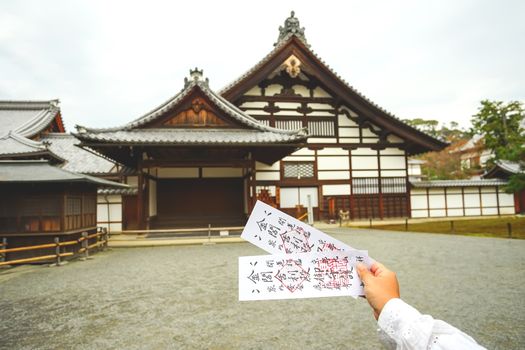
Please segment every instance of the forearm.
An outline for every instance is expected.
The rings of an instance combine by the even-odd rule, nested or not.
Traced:
[[[417,310],[404,302],[400,299],[394,298],[389,301],[383,308],[378,320],[378,324],[383,334],[380,338],[383,344],[388,348],[393,348],[393,343],[397,349],[483,349],[471,337],[445,322],[433,319],[430,315],[423,315]]]

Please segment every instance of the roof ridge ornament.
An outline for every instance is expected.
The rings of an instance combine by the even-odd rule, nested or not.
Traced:
[[[285,20],[284,27],[279,25],[279,36],[276,43],[273,44],[276,46],[283,41],[287,39],[292,35],[294,35],[301,40],[307,45],[307,41],[304,34],[305,28],[300,26],[299,20],[295,16],[295,12],[291,10],[291,15]]]
[[[187,88],[192,82],[199,83],[197,82],[202,82],[204,86],[209,87],[209,78],[203,79],[203,70],[201,69],[199,70],[196,66],[195,69],[190,69],[190,76],[188,80],[188,76],[184,78],[184,88]]]

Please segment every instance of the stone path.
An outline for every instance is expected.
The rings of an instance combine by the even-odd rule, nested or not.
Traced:
[[[367,349],[376,349],[380,347],[376,337],[376,325],[366,301],[340,297],[336,298],[259,302],[237,302],[237,256],[264,254],[250,244],[228,244],[116,249],[98,254],[90,261],[74,261],[62,267],[23,267],[0,272],[0,349]],[[525,241],[459,236],[403,233],[349,229],[330,229],[331,235],[357,248],[369,250],[370,255],[398,272],[403,298],[420,310],[447,321],[468,333],[489,349],[525,349]]]

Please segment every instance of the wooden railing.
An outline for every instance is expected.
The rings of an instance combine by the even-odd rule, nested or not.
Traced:
[[[90,252],[94,249],[99,249],[104,250],[108,245],[109,236],[106,228],[99,228],[96,233],[90,234],[86,232],[82,232],[82,236],[75,240],[66,241],[60,242],[59,237],[55,237],[53,243],[42,244],[38,245],[10,248],[5,248],[9,246],[5,237],[0,244],[0,266],[20,264],[43,261],[46,260],[54,260],[54,261],[58,267],[62,263],[63,258],[75,256],[73,255],[82,256],[88,259]],[[55,248],[54,254],[43,255],[27,258],[11,260],[6,259],[8,253],[27,251],[32,251],[44,249],[48,249],[50,248]],[[78,244],[80,247],[76,253],[72,252],[62,252],[62,247],[73,246]],[[95,239],[95,243],[89,244],[89,241]]]

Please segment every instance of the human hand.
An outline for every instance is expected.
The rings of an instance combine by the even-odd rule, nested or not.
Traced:
[[[365,296],[368,302],[374,311],[374,317],[377,320],[385,304],[391,299],[400,297],[399,286],[395,272],[389,270],[382,263],[375,262],[369,270],[364,264],[360,263],[357,266],[357,271],[364,285]]]

